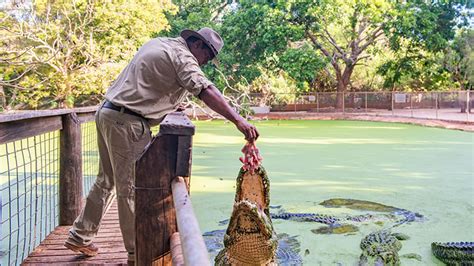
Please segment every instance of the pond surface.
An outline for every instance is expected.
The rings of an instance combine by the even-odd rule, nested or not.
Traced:
[[[318,204],[332,198],[344,198],[375,202],[421,214],[423,219],[393,227],[394,223],[390,221],[381,222],[369,221],[356,223],[358,231],[339,234],[315,234],[324,225],[320,223],[273,219],[275,231],[296,237],[300,244],[300,255],[304,265],[356,265],[361,254],[360,243],[365,236],[374,231],[390,227],[393,232],[407,234],[411,238],[403,242],[399,255],[418,254],[422,259],[401,257],[402,265],[444,265],[431,254],[431,242],[471,241],[474,234],[474,170],[474,133],[402,124],[353,121],[294,121],[263,121],[254,123],[262,135],[256,143],[264,159],[263,163],[271,181],[271,205],[280,206],[287,212],[324,214],[340,217],[365,214],[380,215],[379,212],[362,211],[346,208],[328,208]],[[241,164],[238,159],[244,140],[233,124],[217,121],[197,121],[194,142],[191,193],[194,208],[203,232],[226,229],[226,225],[219,225],[219,221],[228,219],[231,214],[235,190],[235,181]]]

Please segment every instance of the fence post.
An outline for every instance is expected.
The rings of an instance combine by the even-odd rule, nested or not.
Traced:
[[[59,196],[59,225],[71,225],[79,214],[82,208],[82,195],[83,191],[82,178],[82,157],[81,134],[81,127],[79,119],[76,113],[70,113],[62,116],[62,120],[63,126],[60,132],[60,145]]]
[[[412,98],[413,93],[408,94],[410,95],[410,103],[411,117],[413,118],[414,115],[413,110],[413,96]]]
[[[394,94],[395,94],[392,90],[391,97],[391,104],[392,116],[394,116]]]
[[[176,212],[173,205],[173,199],[171,185],[172,181],[178,174],[186,177],[190,176],[192,135],[194,135],[194,126],[182,112],[169,114],[160,125],[160,135],[155,136],[142,155],[136,162],[135,205],[136,220],[135,225],[136,230],[135,251],[136,265],[171,265],[170,247],[170,237],[178,230],[176,222]]]
[[[438,109],[439,101],[438,92],[432,92],[435,93],[435,103],[436,115],[436,119],[438,119],[438,111],[439,107]]]
[[[342,95],[342,111],[344,115],[345,112],[345,93],[343,90]]]
[[[294,102],[294,110],[295,114],[297,110],[296,103],[297,105],[297,93],[295,93]]]
[[[368,92],[365,92],[365,112],[367,115],[368,111]]]
[[[470,117],[470,106],[471,108],[470,103],[470,89],[467,90],[466,99],[466,109],[467,121],[469,121]]]
[[[317,113],[319,113],[319,92],[316,92],[316,97],[317,109]]]

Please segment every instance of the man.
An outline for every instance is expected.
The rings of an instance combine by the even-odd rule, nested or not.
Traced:
[[[151,140],[150,125],[156,125],[169,113],[174,111],[189,93],[198,97],[212,109],[234,123],[249,142],[257,139],[259,134],[256,128],[239,115],[229,106],[215,86],[205,77],[200,67],[216,57],[223,46],[222,38],[211,28],[203,28],[198,31],[183,30],[178,38],[156,38],[143,45],[107,91],[104,102],[96,113],[96,121],[100,162],[98,176],[87,198],[86,205],[70,230],[65,246],[74,251],[90,256],[97,255],[98,249],[92,242],[99,228],[102,217],[110,205],[116,194],[119,214],[120,226],[126,250],[128,251],[130,264],[134,261],[135,242],[134,221],[134,185],[135,162],[145,147]]]

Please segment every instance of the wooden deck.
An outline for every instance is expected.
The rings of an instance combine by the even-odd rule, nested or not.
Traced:
[[[119,226],[117,205],[115,201],[104,218],[97,236],[94,240],[99,249],[98,255],[94,257],[85,257],[71,251],[63,246],[66,239],[70,226],[59,226],[25,259],[22,265],[110,265],[127,265],[127,253],[124,246]]]

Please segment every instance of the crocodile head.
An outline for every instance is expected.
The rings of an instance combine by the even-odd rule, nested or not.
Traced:
[[[255,173],[251,173],[242,169],[237,179],[237,190],[232,213],[226,233],[224,237],[224,244],[225,248],[218,254],[215,260],[216,265],[271,265],[275,260],[278,240],[269,215],[269,183],[264,169],[261,166]]]
[[[360,244],[360,248],[362,249],[362,253],[360,257],[359,265],[400,265],[398,253],[402,246],[401,242],[399,240],[398,235],[393,233],[388,230],[382,230],[371,233],[363,238]]]

